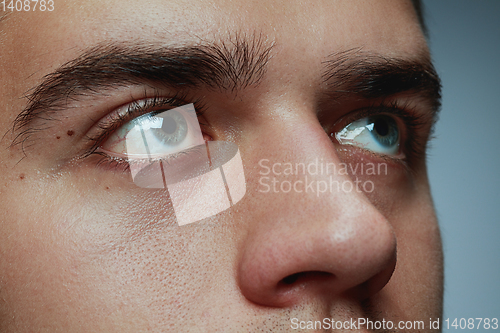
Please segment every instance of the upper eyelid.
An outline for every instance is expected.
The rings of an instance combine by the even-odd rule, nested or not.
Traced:
[[[103,142],[111,136],[114,132],[127,123],[139,117],[149,114],[154,115],[156,111],[166,107],[175,108],[189,103],[184,95],[175,95],[172,97],[162,97],[157,95],[153,97],[136,100],[122,106],[111,112],[98,122],[91,130],[91,134],[86,135],[86,140],[89,144],[81,156],[83,158],[90,155],[96,151]],[[197,116],[201,116],[204,112],[205,108],[203,103],[198,100],[192,103],[200,103],[196,110]]]
[[[344,127],[354,121],[367,117],[382,114],[388,114],[399,118],[416,126],[424,126],[430,122],[432,125],[433,120],[428,118],[427,113],[421,113],[416,111],[407,103],[402,104],[397,102],[393,102],[387,103],[384,102],[380,103],[375,103],[365,107],[361,107],[354,110],[345,115],[335,123],[334,127],[338,128],[339,126]]]

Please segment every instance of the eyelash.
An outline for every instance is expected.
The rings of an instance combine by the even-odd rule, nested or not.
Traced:
[[[335,127],[340,124],[341,129],[350,123],[363,118],[373,116],[385,114],[393,117],[399,123],[403,124],[405,128],[400,129],[403,133],[402,146],[405,156],[403,159],[391,157],[392,156],[376,154],[382,158],[398,162],[403,162],[409,166],[414,159],[425,155],[425,139],[421,133],[428,123],[428,118],[423,114],[417,111],[411,106],[409,102],[402,103],[398,101],[394,101],[388,102],[383,101],[378,103],[374,103],[369,106],[353,111],[339,121]],[[336,130],[330,135],[334,136]]]
[[[177,94],[172,97],[165,97],[155,94],[153,97],[136,100],[130,103],[126,110],[121,113],[113,113],[107,117],[107,119],[98,124],[96,134],[87,137],[90,147],[81,158],[87,158],[94,155],[101,156],[100,160],[96,162],[96,167],[106,167],[118,171],[128,171],[130,167],[130,161],[118,157],[114,157],[98,150],[103,143],[117,130],[128,122],[140,116],[147,114],[153,116],[159,112],[155,113],[155,111],[164,111],[161,107],[176,108],[191,103],[195,105],[196,114],[198,118],[202,117],[206,109],[206,105],[200,100],[196,100],[192,102],[186,102],[189,100],[186,95],[181,94]],[[168,163],[179,157],[190,152],[188,151],[171,156],[168,160],[163,158],[161,162]],[[207,125],[200,122],[200,125],[205,126]]]

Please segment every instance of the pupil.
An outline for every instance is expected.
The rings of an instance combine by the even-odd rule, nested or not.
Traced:
[[[389,132],[389,126],[386,120],[379,118],[374,121],[374,127],[377,133],[381,136],[386,136]]]
[[[171,134],[175,132],[177,128],[177,124],[175,120],[170,116],[165,116],[163,119],[162,130],[168,134]]]

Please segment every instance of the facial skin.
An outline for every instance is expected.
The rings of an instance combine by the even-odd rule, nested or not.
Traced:
[[[428,49],[411,3],[403,1],[164,1],[120,1],[56,1],[54,12],[15,12],[0,22],[0,95],[2,99],[0,133],[7,133],[0,142],[0,332],[249,332],[290,331],[292,318],[307,320],[366,318],[373,320],[425,321],[427,332],[429,318],[438,319],[442,311],[442,255],[439,231],[431,199],[425,164],[425,145],[431,130],[436,102],[425,89],[396,90],[384,97],[345,92],[338,74],[325,82],[325,75],[351,63],[380,65],[386,58],[421,64],[429,61]],[[99,156],[80,157],[89,144],[86,138],[106,116],[121,106],[157,95],[170,98],[181,93],[186,103],[204,104],[203,131],[209,139],[236,142],[242,155],[247,189],[244,199],[230,209],[199,222],[177,227],[167,193],[133,186],[122,173],[109,165],[98,165]],[[255,46],[257,54],[269,50],[263,74],[247,84],[223,82],[218,89],[203,83],[183,89],[152,80],[134,80],[72,95],[54,111],[12,130],[15,119],[31,102],[25,97],[51,73],[96,46],[117,45],[127,50],[134,47],[161,48],[225,45],[230,55],[238,41]],[[323,193],[262,193],[260,160],[276,163],[313,163],[319,158],[322,163],[350,164],[387,163],[388,174],[359,176],[363,181],[370,180],[375,186],[374,192],[330,191]],[[394,114],[401,132],[401,154],[391,157],[337,142],[333,134],[361,116],[358,111],[396,103],[405,112],[416,114],[421,121],[410,129],[404,118]],[[331,174],[336,181],[352,183],[355,175]],[[282,181],[304,180],[304,174],[275,176]],[[329,179],[326,175],[307,174],[309,181]],[[415,138],[415,152],[408,150],[410,138]],[[359,71],[350,73],[354,79],[363,73]]]

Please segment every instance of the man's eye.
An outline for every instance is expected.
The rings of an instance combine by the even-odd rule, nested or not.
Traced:
[[[378,115],[363,118],[355,121],[349,124],[340,131],[335,134],[337,141],[341,144],[353,145],[379,154],[392,155],[397,155],[399,151],[400,141],[400,132],[397,123],[391,116],[385,115]]]
[[[156,159],[165,157],[170,155],[204,143],[203,135],[201,131],[193,105],[189,104],[175,109],[155,111],[154,113],[146,114],[136,118],[123,125],[109,137],[107,141],[101,146],[102,150],[111,155],[117,157],[125,157],[129,159]]]

